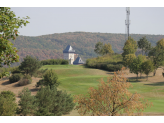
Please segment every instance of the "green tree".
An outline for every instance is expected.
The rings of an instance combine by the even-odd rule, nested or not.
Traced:
[[[24,71],[26,74],[30,74],[31,76],[41,67],[41,63],[38,59],[27,55],[24,59],[24,60],[19,67],[19,69]]]
[[[141,57],[136,57],[138,58],[133,59],[133,61],[130,65],[129,68],[130,66],[130,71],[136,74],[137,74],[137,82],[138,80],[138,75],[140,72],[141,71],[142,59],[139,58]]]
[[[72,109],[73,111],[73,109],[75,105],[73,102],[73,98],[65,92],[64,93],[61,91],[57,91],[57,90],[56,86],[53,85],[50,89],[50,86],[46,86],[44,87],[42,86],[40,90],[37,92],[36,97],[38,105],[38,108],[35,115],[38,116],[60,116],[64,114],[68,114]]]
[[[133,61],[133,59],[137,58],[136,57],[135,54],[128,54],[124,56],[123,60],[124,62],[124,66],[129,67]]]
[[[103,49],[103,55],[107,54],[111,54],[115,52],[112,50],[112,47],[110,43],[107,44],[104,44]]]
[[[15,95],[13,92],[9,91],[2,91],[0,95],[1,96],[5,98],[11,98],[12,101],[15,101],[16,100]]]
[[[103,50],[102,52],[103,47],[103,43],[101,42],[97,42],[95,46],[94,52],[98,54],[99,55],[103,55]]]
[[[156,43],[156,44],[159,49],[163,49],[164,51],[164,39],[163,38]]]
[[[162,61],[164,60],[164,49],[161,49],[160,46],[156,45],[158,46],[151,48],[150,52],[148,54],[149,58],[152,60],[154,67],[154,74],[153,75],[155,76],[157,68],[161,65],[162,65]]]
[[[150,51],[151,45],[151,44],[146,38],[146,36],[142,37],[137,43],[138,43],[138,46],[141,50],[142,48],[142,56],[143,54],[144,56],[143,51],[145,51],[145,54],[149,49]]]
[[[18,51],[15,46],[14,48],[13,45],[9,39],[15,40],[18,35],[18,28],[22,27],[22,25],[26,26],[27,23],[30,23],[26,20],[30,18],[28,16],[25,18],[20,19],[20,17],[16,18],[16,16],[13,11],[11,11],[9,7],[0,7],[0,62],[1,68],[2,66],[1,64],[8,65],[12,64],[10,63],[18,62],[19,60],[19,56],[17,54]]]
[[[54,85],[57,87],[59,84],[58,78],[57,74],[53,71],[52,70],[52,69],[48,71],[43,75],[43,79],[40,80],[37,84],[37,86],[44,85],[44,86],[48,86],[49,84],[50,88],[53,84]]]
[[[16,99],[15,98],[15,94],[13,92],[7,91],[3,91],[2,93],[1,91],[0,98],[0,116],[12,116],[16,115],[17,105],[15,101]]]
[[[140,55],[137,56],[138,60],[141,61],[141,64],[145,61],[147,60],[145,55],[140,54]],[[141,77],[141,76],[143,72],[142,67],[140,67],[140,79]]]
[[[20,106],[19,110],[19,114],[24,115],[22,116],[30,115],[34,115],[35,111],[36,111],[37,105],[35,96],[33,96],[32,97],[31,92],[28,88],[24,88],[20,93],[19,91],[19,96],[20,98],[18,106],[19,105]]]
[[[154,68],[153,64],[151,60],[148,60],[144,62],[143,61],[142,66],[143,72],[147,75],[147,79],[148,81],[148,76],[150,72],[152,72]]]
[[[122,52],[123,59],[125,56],[126,55],[131,54],[135,54],[135,53],[137,49],[137,43],[133,38],[129,37],[129,38],[125,43],[123,49],[123,54]]]

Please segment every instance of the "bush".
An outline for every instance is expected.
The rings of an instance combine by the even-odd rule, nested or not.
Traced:
[[[31,76],[29,75],[24,75],[24,77],[20,80],[18,84],[21,86],[28,85],[26,84],[31,84],[32,80]]]
[[[46,60],[42,60],[41,63],[43,65],[68,65],[69,63],[69,61],[64,59],[50,59]]]
[[[53,71],[51,70],[53,69],[49,70],[43,75],[43,79],[39,80],[39,83],[38,81],[36,87],[39,87],[41,85],[48,86],[49,84],[50,88],[53,84],[54,85],[57,87],[59,84],[58,78],[57,74]]]
[[[17,73],[13,74],[10,78],[9,76],[9,82],[11,83],[18,82],[23,76],[23,75],[19,73]]]
[[[42,70],[38,70],[32,75],[35,77],[42,78],[44,74],[48,69],[40,69]]]
[[[21,79],[18,84],[20,85],[18,86],[22,86],[26,85],[31,84],[30,81],[31,80],[25,79]]]
[[[12,74],[19,73],[21,73],[21,69],[20,71],[19,67],[15,67],[17,68],[13,68],[11,71]]]

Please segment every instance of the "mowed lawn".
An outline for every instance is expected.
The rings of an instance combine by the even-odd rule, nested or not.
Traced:
[[[107,77],[111,77],[113,74],[113,72],[110,72],[97,69],[85,68],[84,66],[80,65],[46,65],[41,68],[42,69],[52,69],[57,73],[60,83],[59,87],[58,88],[62,90],[66,90],[69,93],[73,95],[83,94],[87,94],[89,87],[96,87],[97,89],[100,79],[103,78],[104,78],[105,82],[107,79]],[[164,84],[158,82],[157,84],[153,83],[153,85],[150,81],[146,81],[146,79],[143,79],[139,81],[131,81],[131,83],[133,86],[133,88],[128,89],[133,93],[137,92],[138,93],[143,97],[146,99],[148,99],[148,101],[153,102],[153,106],[152,107],[148,107],[144,112],[155,113],[164,113]],[[131,73],[130,73],[127,75],[131,77]],[[151,77],[148,78],[151,80]],[[164,83],[164,79],[163,77],[163,81]]]

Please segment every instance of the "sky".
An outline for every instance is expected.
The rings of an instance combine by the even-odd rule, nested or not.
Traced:
[[[30,23],[25,27],[19,29],[20,35],[27,36],[37,36],[58,33],[73,32],[80,31],[89,32],[112,33],[125,33],[125,26],[126,12],[125,10],[128,5],[128,4],[123,3],[123,6],[117,7],[108,7],[106,6],[102,7],[102,5],[95,7],[94,5],[91,7],[79,7],[75,5],[70,4],[75,7],[68,6],[66,7],[60,7],[60,5],[56,7],[52,7],[51,3],[49,7],[45,4],[44,3],[37,7],[32,7],[36,5],[36,4],[33,5],[32,3],[28,2],[26,6],[24,6],[25,4],[16,7],[10,4],[11,6],[11,10],[15,12],[16,16],[24,17],[28,16],[30,17],[29,21]],[[164,7],[135,7],[135,3],[133,3],[130,8],[130,18],[131,22],[130,27],[130,33],[137,34],[153,34],[157,35],[160,34],[164,35],[164,30],[163,32],[164,26]],[[107,3],[103,5],[108,5],[109,1]],[[151,6],[155,5],[152,2]],[[148,5],[144,3],[145,6]],[[140,5],[139,3],[138,6]]]

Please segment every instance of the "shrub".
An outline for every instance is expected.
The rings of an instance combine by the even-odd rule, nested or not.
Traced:
[[[15,67],[17,68],[13,68],[11,71],[12,74],[19,73],[21,73],[21,69],[20,71],[19,67]]]
[[[50,59],[46,60],[42,60],[41,63],[43,65],[65,65],[63,64],[68,65],[69,63],[69,61],[64,59]]]
[[[21,79],[18,84],[20,85],[18,86],[23,86],[28,84],[32,84],[30,82],[30,80],[26,79]]]
[[[37,70],[33,75],[35,77],[42,78],[44,74],[48,69],[44,69],[44,71],[42,68],[41,70]]]
[[[28,74],[26,75],[24,75],[23,79],[27,79],[30,80],[30,84],[32,81],[32,79],[30,75]]]
[[[31,76],[29,75],[24,75],[24,77],[20,80],[18,84],[21,86],[28,85],[26,84],[31,84],[32,80]]]
[[[52,69],[48,71],[43,75],[43,79],[36,83],[38,84],[36,85],[37,87],[41,85],[49,86],[48,85],[51,87],[53,85],[55,85],[57,87],[59,84],[58,78],[57,74],[53,71],[52,70]]]
[[[17,73],[13,74],[10,78],[9,76],[9,82],[11,83],[18,82],[23,76],[23,75],[19,73]]]

